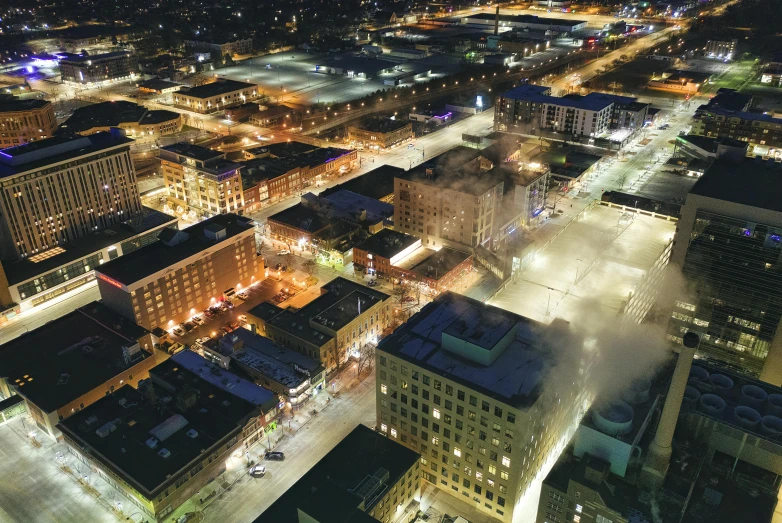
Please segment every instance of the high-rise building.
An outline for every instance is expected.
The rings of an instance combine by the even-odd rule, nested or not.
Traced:
[[[0,102],[0,149],[15,146],[36,140],[44,139],[52,136],[56,127],[56,122],[52,103],[45,100],[32,99],[28,100],[13,99],[9,101]]]
[[[141,212],[142,208],[130,152],[131,140],[116,132],[95,134],[88,137],[74,136],[60,136],[3,150],[0,154],[0,250],[4,259],[14,259],[27,257],[125,221]]]
[[[129,51],[116,51],[103,54],[73,57],[61,60],[59,64],[63,82],[83,84],[88,83],[99,83],[133,77],[139,72],[138,58]]]
[[[422,479],[504,523],[513,521],[515,508],[575,423],[577,406],[582,404],[578,365],[555,364],[549,344],[553,339],[567,339],[567,328],[558,321],[547,327],[525,318],[454,293],[444,293],[428,305],[377,346],[377,424],[381,432],[421,454]],[[547,337],[547,329],[555,329],[562,338]],[[581,359],[574,353],[573,362]]]
[[[213,217],[182,230],[166,229],[161,232],[158,241],[95,268],[102,301],[114,310],[150,330],[157,328],[169,329],[226,296],[264,278],[263,262],[256,252],[254,227],[251,220],[231,214]]]
[[[192,211],[199,217],[206,217],[233,212],[242,211],[244,203],[240,172],[242,165],[226,160],[223,153],[204,147],[183,143],[178,143],[160,149],[160,155],[163,174],[170,202],[177,210]]]
[[[681,211],[670,262],[686,279],[686,290],[675,300],[669,324],[668,339],[675,343],[682,343],[683,334],[689,330],[701,335],[701,342],[696,356],[754,375],[774,384],[782,384],[782,331],[779,326],[782,315],[782,267],[779,262],[782,251],[782,205],[777,197],[782,189],[782,169],[778,163],[758,159],[736,163],[718,158],[692,188]]]

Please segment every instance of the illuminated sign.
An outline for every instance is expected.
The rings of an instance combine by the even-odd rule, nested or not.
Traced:
[[[103,273],[96,272],[98,278],[102,280],[111,285],[124,290],[124,288],[123,284],[109,277],[102,274]]]
[[[480,108],[484,107],[483,106],[483,103],[482,96],[478,95],[476,99],[476,106]]]

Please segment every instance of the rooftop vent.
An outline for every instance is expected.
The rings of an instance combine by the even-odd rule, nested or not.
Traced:
[[[198,434],[198,431],[194,429],[191,429],[187,431],[186,435],[192,439],[193,439],[197,438]]]
[[[63,385],[67,384],[68,381],[70,376],[68,373],[63,373],[59,378],[57,384],[58,385]]]
[[[158,455],[162,457],[163,458],[167,458],[171,456],[171,452],[166,448],[163,448],[158,451]]]
[[[86,425],[90,427],[94,426],[98,421],[98,417],[94,415],[90,415],[85,421]]]
[[[157,438],[151,437],[145,441],[145,445],[151,449],[155,449],[157,447],[158,443],[158,442]]]

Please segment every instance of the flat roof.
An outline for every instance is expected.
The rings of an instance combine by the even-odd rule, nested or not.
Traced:
[[[191,97],[204,99],[245,89],[257,87],[256,84],[226,79],[220,79],[218,81],[187,89],[180,89],[181,94]]]
[[[404,172],[404,169],[389,165],[382,165],[362,175],[328,189],[319,194],[322,197],[327,197],[335,192],[342,190],[346,190],[369,198],[380,199],[393,195],[394,191],[394,179]]]
[[[339,58],[332,58],[327,60],[322,64],[315,66],[334,68],[339,68],[348,71],[353,71],[357,73],[363,73],[371,76],[376,75],[382,71],[392,68],[400,64],[396,62],[372,57],[368,57],[357,55],[346,54]]]
[[[616,95],[598,92],[592,92],[584,96],[571,94],[560,97],[553,96],[545,93],[550,92],[550,87],[526,84],[504,92],[501,96],[505,98],[541,103],[551,104],[566,107],[571,107],[586,110],[599,111],[615,103],[628,106],[636,102],[636,98]]]
[[[142,212],[126,221],[77,239],[71,242],[57,245],[49,250],[59,249],[63,251],[35,263],[28,258],[15,261],[2,261],[3,267],[10,285],[14,285],[56,269],[76,260],[96,253],[106,248],[162,226],[171,227],[176,227],[178,222],[177,218],[156,210],[146,207],[142,207]]]
[[[384,117],[374,117],[362,120],[359,122],[352,125],[352,127],[365,131],[384,133],[392,132],[403,128],[411,124],[411,122],[407,120],[394,120]]]
[[[717,159],[694,184],[689,193],[692,194],[739,204],[778,212],[782,211],[782,201],[779,197],[782,192],[782,163],[771,160],[762,160],[758,157],[755,159],[745,159],[741,162],[735,163],[726,159]]]
[[[557,25],[571,27],[587,23],[586,21],[565,19],[540,17],[536,15],[523,14],[521,15],[507,15],[499,14],[499,22],[508,22],[532,24]],[[465,17],[465,19],[477,19],[494,21],[496,16],[494,13],[480,13],[476,14],[471,14]]]
[[[141,349],[133,353],[132,359],[126,361],[124,347],[133,346],[148,331],[95,301],[67,314],[2,345],[0,349],[0,374],[12,385],[17,386],[20,393],[45,412],[53,412],[102,385],[152,355]]]
[[[70,57],[61,61],[61,63],[73,63],[80,64],[85,62],[106,60],[128,56],[133,54],[129,51],[113,51],[115,52],[101,53],[101,54]]]
[[[179,142],[161,148],[161,150],[166,151],[204,162],[215,159],[224,158],[224,153],[206,147],[185,142]]]
[[[407,180],[413,182],[478,196],[506,181],[506,174],[503,167],[499,165],[490,169],[482,169],[476,162],[481,155],[480,150],[459,146],[398,175],[398,179]]]
[[[444,247],[437,251],[433,252],[407,270],[423,277],[431,279],[438,280],[447,274],[456,267],[472,256],[471,254],[446,247]]]
[[[268,217],[267,220],[271,220],[305,231],[314,233],[328,226],[329,222],[327,218],[300,203]]]
[[[210,247],[226,241],[244,232],[253,228],[251,219],[233,214],[224,214],[215,216],[177,232],[174,240],[184,240],[170,245],[170,238],[155,242],[97,267],[95,271],[126,285],[129,285],[178,263]],[[205,230],[216,227],[225,230],[225,237],[218,240],[214,240],[206,236]]]
[[[318,146],[298,141],[286,141],[268,145],[264,145],[261,147],[267,149],[271,156],[279,158],[286,158],[314,151],[321,148]],[[286,112],[290,112],[292,110],[286,107],[285,108]]]
[[[399,482],[410,469],[421,466],[417,463],[420,457],[418,453],[363,425],[358,425],[327,454],[256,519],[254,523],[299,523],[299,509],[324,523],[367,523],[375,520],[368,515],[392,486]],[[384,482],[375,482],[368,479],[375,475],[383,477],[387,473],[388,479]],[[369,488],[368,482],[373,482],[373,488]]]
[[[11,176],[83,156],[124,145],[129,147],[133,140],[124,136],[119,132],[100,132],[87,136],[76,136],[64,135],[32,142],[0,151],[0,178]]]
[[[60,422],[58,426],[67,437],[73,440],[88,454],[132,485],[149,498],[179,478],[179,473],[191,468],[220,445],[224,446],[226,438],[239,434],[249,418],[259,413],[258,407],[206,381],[170,358],[151,370],[149,384],[155,392],[156,401],[152,401],[138,390],[126,385],[70,417]],[[216,370],[232,381],[235,376],[223,370]],[[153,436],[157,441],[153,447],[147,443]],[[159,453],[165,448],[170,454],[165,458]],[[110,423],[112,430],[97,432]]]
[[[184,84],[181,84],[161,79],[162,78],[155,78],[147,80],[138,83],[137,86],[141,88],[146,88],[156,90],[162,90],[176,87],[180,87]]]
[[[23,99],[16,98],[9,100],[0,101],[0,113],[22,111],[28,111],[42,108],[48,105],[52,105],[50,101],[38,99]]]
[[[376,220],[389,218],[393,218],[394,212],[394,205],[372,198],[364,196],[348,190],[341,189],[327,195],[324,198],[337,208],[344,212],[355,213],[364,209],[367,213],[367,219]]]
[[[149,110],[145,107],[126,101],[108,101],[77,108],[69,118],[57,128],[57,133],[70,132],[82,132],[97,127],[118,127],[122,124],[132,123],[143,124],[152,124],[175,119],[180,117],[179,113],[166,110]]]
[[[526,408],[534,404],[540,394],[549,363],[548,355],[540,349],[542,325],[529,319],[452,292],[446,292],[439,296],[378,345],[377,350],[407,360],[429,371],[481,392],[516,408]],[[487,366],[467,360],[442,347],[442,333],[447,331],[455,337],[482,347],[491,345],[491,340],[498,340],[515,325],[516,331],[515,337],[491,365]]]
[[[229,345],[233,345],[240,341],[242,345],[240,349],[231,354],[231,358],[282,385],[289,388],[297,388],[301,383],[318,374],[322,373],[324,369],[320,363],[304,355],[275,343],[268,338],[253,333],[246,329],[239,328],[223,338]]]
[[[417,237],[401,232],[386,228],[382,229],[354,247],[374,255],[390,259],[421,240]]]

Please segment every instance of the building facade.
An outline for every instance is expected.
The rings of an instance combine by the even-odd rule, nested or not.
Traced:
[[[139,73],[138,57],[126,50],[97,55],[81,56],[60,60],[59,65],[63,82],[80,84],[101,83],[108,81],[132,78]]]
[[[87,137],[57,137],[5,150],[0,155],[0,213],[0,248],[5,259],[31,258],[38,253],[120,223],[140,213],[142,209],[133,163],[130,154],[131,140],[117,133],[100,133]]]
[[[386,149],[410,140],[414,137],[411,123],[403,121],[392,120],[385,118],[381,119],[379,118],[366,121],[361,124],[348,127],[348,139],[351,144],[356,146],[377,149]]]
[[[248,38],[244,39],[238,39],[234,41],[228,41],[224,43],[220,43],[192,40],[186,40],[184,43],[185,47],[191,49],[198,51],[206,51],[217,54],[221,57],[252,53],[253,47],[252,39]]]
[[[242,212],[244,205],[241,172],[242,165],[225,160],[224,154],[204,147],[183,143],[178,143],[160,149],[161,165],[170,203],[179,212],[193,211],[198,217],[208,217],[220,214]]]
[[[260,97],[257,85],[249,83],[223,79],[219,79],[215,82],[191,88],[182,88],[173,94],[174,106],[203,114],[210,114],[231,107],[247,103]]]
[[[731,40],[709,40],[706,45],[704,53],[706,56],[729,60],[735,56],[736,51],[737,39]]]
[[[176,133],[182,130],[183,123],[181,114],[173,111],[163,110],[150,110],[135,103],[123,101],[111,101],[85,106],[74,110],[72,115],[58,127],[57,134],[76,133],[86,136],[100,132],[107,132],[114,128],[122,129],[132,138],[138,137],[159,136]]]
[[[422,480],[470,504],[483,513],[504,522],[513,522],[514,509],[556,447],[569,437],[570,425],[574,424],[579,399],[577,369],[565,371],[574,375],[557,381],[572,383],[573,387],[547,387],[540,372],[544,365],[540,359],[548,357],[533,321],[452,293],[445,293],[426,306],[390,336],[383,339],[377,349],[377,423],[382,433],[421,454]]]
[[[263,260],[256,255],[255,234],[251,220],[232,214],[215,216],[181,231],[167,229],[159,237],[159,241],[96,268],[99,289],[103,301],[114,310],[150,330],[156,328],[170,329],[223,298],[227,291],[236,291],[264,278]]]
[[[0,103],[0,149],[11,147],[51,137],[56,129],[56,121],[52,103],[45,100],[13,100]]]

